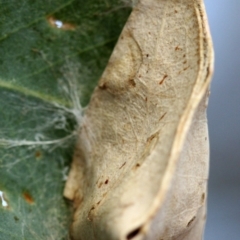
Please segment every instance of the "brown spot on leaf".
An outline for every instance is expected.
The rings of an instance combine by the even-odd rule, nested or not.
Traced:
[[[62,30],[70,30],[72,31],[76,29],[76,26],[74,24],[67,22],[62,21],[59,19],[57,19],[53,16],[49,16],[48,15],[47,20],[51,27],[52,27]]]
[[[38,159],[42,157],[42,152],[38,150],[35,152],[35,158]]]
[[[159,120],[161,121],[166,115],[167,113],[166,111],[160,118]]]
[[[140,164],[138,162],[135,166],[136,168],[140,167]]]
[[[122,169],[126,164],[126,162],[124,162],[120,167],[119,169]]]
[[[135,79],[129,79],[129,85],[133,87],[137,86],[136,85],[135,81],[133,80]]]
[[[33,204],[34,203],[34,199],[33,198],[29,192],[25,191],[26,192],[22,192],[24,193],[22,194],[25,201],[29,204]]]
[[[107,87],[106,83],[104,83],[98,86],[101,90],[106,90],[107,88]]]
[[[108,179],[103,183],[108,184],[109,180]]]
[[[130,240],[136,237],[141,231],[141,227],[138,228],[132,231],[127,235],[126,239],[129,240]]]
[[[195,216],[188,222],[187,227],[191,227],[190,226],[196,218],[196,216]]]
[[[175,49],[175,51],[179,51],[183,49],[178,46],[176,46]]]
[[[204,203],[205,199],[206,195],[205,197],[205,193],[202,193],[201,199],[202,205]]]
[[[150,143],[158,134],[158,132],[155,133],[151,135],[151,136],[147,138],[147,143]]]
[[[161,85],[168,76],[168,75],[165,74],[161,80],[160,80],[159,84]]]

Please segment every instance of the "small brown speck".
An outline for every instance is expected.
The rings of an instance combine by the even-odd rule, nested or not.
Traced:
[[[120,167],[119,169],[122,169],[126,164],[126,162],[124,162]]]
[[[106,83],[104,83],[98,86],[101,90],[106,90],[107,88],[107,87]]]
[[[161,121],[165,116],[167,113],[166,111],[160,118],[159,120]]]
[[[35,153],[35,158],[39,159],[39,157],[40,159],[42,155],[41,151],[37,150]]]
[[[147,138],[147,143],[150,143],[158,134],[158,132],[155,133],[151,135],[151,136]]]
[[[26,192],[22,192],[24,193],[22,194],[25,201],[29,204],[33,204],[34,203],[34,199],[33,198],[29,192],[25,191]]]
[[[130,86],[135,87],[136,85],[135,81],[133,80],[135,79],[129,79],[129,82]]]
[[[188,222],[187,227],[191,227],[190,226],[196,218],[196,216],[195,216]]]
[[[108,184],[109,180],[108,179],[103,183]]]
[[[168,76],[168,75],[165,74],[161,80],[160,80],[159,84],[161,85]]]
[[[136,237],[141,231],[141,227],[138,228],[132,231],[127,235],[126,239],[129,240],[130,240]]]

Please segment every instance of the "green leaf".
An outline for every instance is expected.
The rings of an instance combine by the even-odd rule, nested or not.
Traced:
[[[88,104],[92,92],[107,63],[109,57],[124,24],[131,10],[124,1],[116,0],[71,0],[33,1],[29,0],[19,1],[6,1],[0,0],[0,7],[0,146],[0,240],[6,240],[16,239],[43,240],[68,239],[68,231],[71,221],[72,205],[62,195],[67,173],[70,165],[76,137],[76,131],[81,120],[82,108]]]

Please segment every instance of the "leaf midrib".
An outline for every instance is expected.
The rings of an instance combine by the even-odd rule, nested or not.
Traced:
[[[0,79],[0,87],[10,90],[15,91],[29,97],[33,97],[49,103],[55,104],[59,104],[65,106],[70,106],[71,104],[70,102],[61,98],[54,97],[50,95],[46,94],[26,88],[17,84],[17,81],[11,81],[11,82]],[[91,46],[74,54],[66,56],[68,57],[66,58],[71,58],[77,55],[81,55],[82,54],[103,46],[108,44],[114,41],[116,41],[116,38],[105,41],[96,45]],[[48,66],[38,70],[38,71],[31,74],[20,77],[18,80],[25,79],[35,76],[65,61],[61,59],[61,60],[55,62],[50,65],[52,66]]]

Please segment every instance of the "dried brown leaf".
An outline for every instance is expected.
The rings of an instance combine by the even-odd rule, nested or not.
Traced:
[[[174,239],[195,240],[202,239],[205,220],[206,190],[208,174],[209,151],[206,112],[209,85],[213,67],[213,51],[204,6],[202,0],[139,0],[125,26],[100,81],[93,94],[79,132],[79,139],[68,181],[65,190],[65,196],[73,200],[76,208],[71,231],[73,240],[124,240],[128,239],[139,240],[166,240]]]

